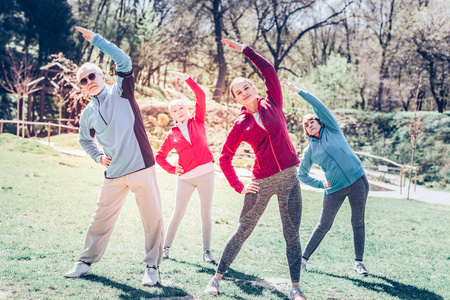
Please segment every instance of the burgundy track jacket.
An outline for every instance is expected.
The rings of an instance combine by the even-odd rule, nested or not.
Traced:
[[[268,177],[293,166],[298,165],[300,161],[289,137],[286,125],[286,119],[282,109],[283,105],[281,86],[274,68],[270,62],[269,62],[251,48],[247,46],[242,53],[247,57],[257,66],[265,80],[266,92],[267,98],[258,98],[258,111],[265,129],[258,125],[253,115],[247,112],[244,106],[241,111],[228,135],[220,155],[220,166],[225,176],[232,187],[239,193],[243,190],[244,185],[239,179],[232,165],[232,160],[239,145],[243,142],[247,142],[252,148],[256,156],[252,172],[252,179],[260,179]]]

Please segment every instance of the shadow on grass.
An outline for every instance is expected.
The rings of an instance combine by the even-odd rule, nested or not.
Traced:
[[[143,287],[143,289],[138,289],[134,287],[108,279],[107,277],[95,275],[89,275],[80,278],[89,281],[102,283],[105,287],[106,286],[119,290],[122,292],[118,299],[139,299],[146,298],[169,297],[178,297],[189,296],[184,290],[174,287],[169,287],[163,286],[159,283],[153,287]],[[164,291],[162,293],[158,292],[152,293],[152,289],[161,289]]]
[[[265,290],[270,291],[274,295],[282,299],[286,299],[286,295],[268,282],[256,276],[246,274],[235,270],[231,268],[229,268],[223,278],[224,281],[234,282],[241,290],[243,294],[250,296],[263,296],[263,291]],[[216,266],[211,264],[205,265],[207,264],[192,263],[180,260],[173,259],[171,258],[172,261],[182,264],[185,264],[197,268],[197,272],[200,273],[210,274],[212,278],[216,271]],[[222,288],[219,295],[224,296],[232,297],[233,299],[242,300],[250,298],[248,297],[241,297],[237,295],[228,295]],[[205,286],[206,288],[207,283],[206,281]]]
[[[363,280],[346,276],[343,276],[329,273],[315,270],[309,270],[309,272],[352,281],[356,285],[376,292],[380,292],[385,293],[397,298],[406,300],[415,299],[440,300],[444,300],[443,297],[435,293],[422,288],[420,288],[389,279],[389,278],[382,276],[371,274],[365,278],[373,278],[383,280],[387,283],[378,283],[370,282]]]

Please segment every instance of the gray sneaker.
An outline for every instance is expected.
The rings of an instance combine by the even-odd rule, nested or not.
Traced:
[[[219,287],[220,283],[218,279],[214,276],[213,277],[209,282],[207,286],[204,291],[204,293],[211,294],[217,296],[219,293]]]
[[[163,258],[161,259],[169,259],[169,249],[170,247],[165,246],[163,249]]]
[[[302,257],[301,260],[301,270],[306,270],[307,261],[306,259]]]
[[[215,265],[216,264],[216,260],[214,259],[210,250],[205,250],[203,254],[202,260],[206,262],[207,262],[211,263]]]
[[[366,269],[363,263],[361,262],[355,262],[355,264],[354,268],[356,272],[360,275],[366,276],[370,274],[369,273]]]
[[[294,287],[296,288],[292,288],[289,295],[289,300],[306,300],[306,298],[300,288],[301,287]]]
[[[73,268],[63,275],[64,277],[69,278],[76,278],[92,274],[91,266],[83,262],[79,261],[77,262],[76,262]]]

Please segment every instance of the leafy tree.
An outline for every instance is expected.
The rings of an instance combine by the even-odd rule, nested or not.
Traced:
[[[62,51],[69,51],[74,48],[71,38],[71,29],[74,23],[72,17],[71,8],[66,0],[62,1],[46,0],[16,0],[18,8],[23,15],[25,26],[24,35],[25,33],[24,50],[27,53],[30,46],[37,45],[38,57],[38,64],[41,65],[50,59],[50,54]]]
[[[450,5],[448,1],[435,1],[417,11],[413,18],[413,25],[410,39],[415,51],[419,54],[423,61],[423,64],[428,73],[429,88],[439,112],[443,112],[446,107],[446,103],[450,93],[450,20],[448,16],[450,9]]]
[[[319,85],[328,95],[328,99],[335,108],[351,108],[357,106],[359,97],[358,92],[359,88],[358,83],[358,77],[356,73],[354,73],[352,64],[347,63],[347,59],[338,54],[333,53],[327,58],[327,64],[318,66],[317,71],[317,78]]]

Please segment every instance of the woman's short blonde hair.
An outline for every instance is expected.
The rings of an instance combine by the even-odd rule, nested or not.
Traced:
[[[250,79],[242,77],[237,77],[231,82],[230,87],[230,92],[232,96],[233,99],[235,99],[235,95],[233,90],[233,86],[237,83],[244,82],[248,82],[246,83],[250,84],[255,90],[256,95],[258,92],[257,88],[253,81]]]
[[[303,117],[302,121],[303,131],[305,135],[309,137],[310,136],[307,132],[305,125],[305,123],[311,120],[317,120],[320,126],[323,126],[323,124],[320,120],[316,114],[307,114]]]
[[[186,103],[183,100],[179,99],[175,99],[173,100],[169,103],[168,108],[169,113],[171,113],[172,108],[177,105],[183,105],[187,107]]]

